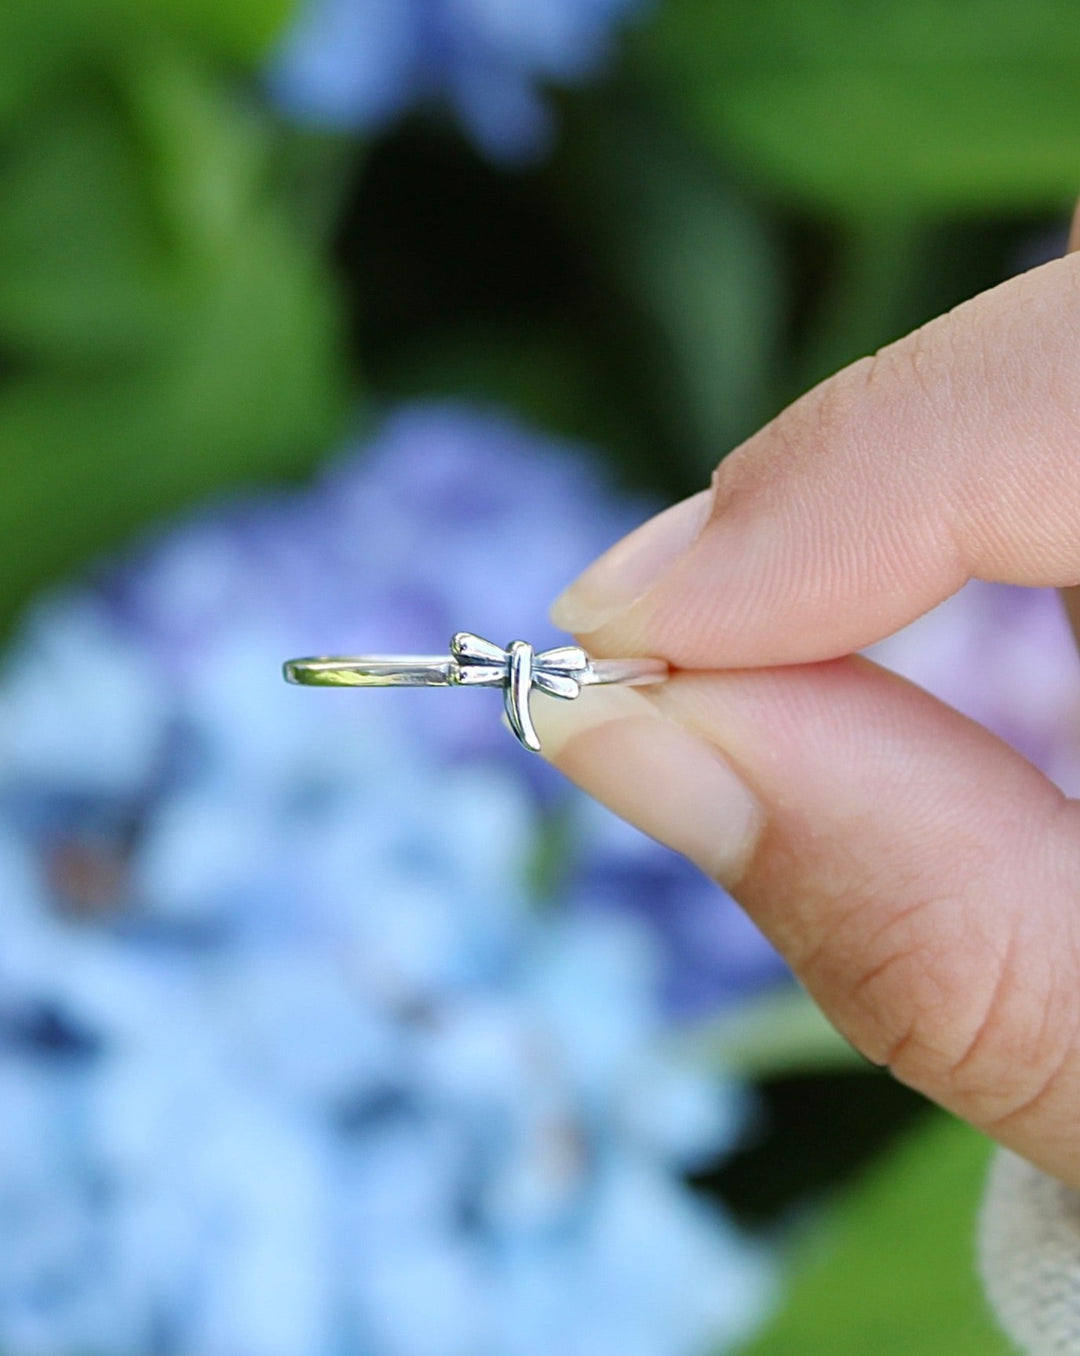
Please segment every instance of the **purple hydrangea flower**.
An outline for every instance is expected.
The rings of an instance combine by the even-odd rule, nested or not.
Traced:
[[[495,159],[514,160],[538,154],[551,138],[550,113],[534,86],[541,81],[573,83],[594,72],[610,54],[612,29],[620,19],[639,8],[640,0],[307,0],[275,59],[270,72],[271,89],[282,106],[302,119],[337,127],[378,127],[419,102],[448,104],[480,147]]]
[[[724,1152],[742,1119],[740,1087],[687,1066],[670,1050],[658,991],[671,960],[654,905],[633,905],[642,891],[719,921],[731,902],[691,881],[672,856],[593,811],[513,742],[480,692],[305,691],[281,682],[281,659],[321,649],[437,649],[461,625],[507,640],[520,630],[544,642],[543,608],[561,583],[639,515],[613,498],[587,460],[500,419],[451,406],[416,406],[390,419],[371,447],[345,457],[312,489],[226,507],[169,531],[94,583],[38,604],[10,653],[0,692],[0,1350],[31,1356],[182,1351],[194,1356],[548,1356],[694,1356],[744,1334],[763,1307],[768,1270],[760,1254],[683,1184],[685,1169]],[[567,823],[577,851],[560,884],[539,868]],[[734,988],[763,966],[745,937],[726,972]]]
[[[932,612],[868,651],[871,658],[902,674],[993,731],[1026,756],[1071,795],[1080,794],[1080,661],[1061,603],[1054,591],[972,581]]]
[[[683,857],[656,844],[591,800],[577,808],[579,852],[573,855],[567,881],[567,897],[586,905],[635,916],[664,939],[668,960],[661,983],[664,1009],[679,1019],[691,1020],[712,1014],[746,996],[759,993],[789,978],[786,964],[740,908],[734,906],[726,894],[719,899],[716,885]]]

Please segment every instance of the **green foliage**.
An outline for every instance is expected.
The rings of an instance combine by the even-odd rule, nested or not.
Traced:
[[[974,1268],[973,1235],[990,1145],[973,1130],[939,1112],[908,1137],[862,1181],[855,1182],[823,1228],[815,1228],[813,1240],[805,1240],[783,1306],[773,1324],[739,1356],[967,1356],[1005,1356],[1012,1349],[996,1329],[986,1309]]]
[[[38,0],[6,0],[0,7],[0,119],[33,100],[42,100],[67,83],[76,69],[107,73],[114,62],[132,56],[144,42],[166,43],[194,60],[250,65],[262,57],[294,8],[295,0]]]
[[[731,184],[718,177],[708,159],[645,112],[603,114],[598,110],[578,140],[572,166],[579,207],[589,210],[588,227],[611,284],[627,299],[648,348],[648,367],[666,396],[661,415],[696,476],[707,475],[721,454],[740,441],[770,414],[771,390],[782,310],[779,252],[771,223]]]
[[[803,988],[794,983],[762,992],[688,1030],[684,1038],[687,1050],[700,1062],[752,1080],[771,1078],[794,1072],[858,1070],[868,1067],[867,1061],[838,1032]]]
[[[0,353],[0,454],[4,467],[4,494],[0,502],[0,623],[31,587],[154,517],[222,485],[300,468],[321,451],[340,425],[345,396],[335,304],[315,254],[274,189],[274,133],[253,107],[245,107],[213,64],[197,60],[157,15],[195,15],[177,0],[156,0],[106,53],[100,49],[109,11],[94,14],[97,47],[68,48],[64,79],[43,83],[0,124]],[[199,31],[211,52],[256,51],[282,7],[249,2]],[[47,0],[75,25],[87,17],[73,0]],[[35,2],[14,7],[31,39],[38,16]]]
[[[640,65],[668,89],[672,105],[726,162],[779,197],[813,211],[850,216],[888,212],[919,214],[1059,208],[1074,196],[1080,175],[1080,26],[1073,0],[872,0],[665,0],[640,41]]]
[[[192,43],[238,61],[251,62],[264,56],[296,6],[295,0],[205,0],[114,0],[128,21],[143,16],[160,21],[186,37]]]

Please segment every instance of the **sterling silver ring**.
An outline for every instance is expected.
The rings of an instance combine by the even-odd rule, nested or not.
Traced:
[[[592,660],[580,646],[562,646],[537,653],[529,643],[516,639],[505,649],[471,633],[457,632],[451,639],[449,656],[379,656],[373,655],[299,658],[287,661],[283,667],[285,679],[294,684],[335,687],[412,687],[475,686],[503,688],[507,720],[522,746],[537,753],[542,747],[531,717],[529,702],[534,688],[560,699],[576,699],[584,686],[605,684],[644,685],[661,683],[669,676],[669,666],[664,660],[639,658]]]

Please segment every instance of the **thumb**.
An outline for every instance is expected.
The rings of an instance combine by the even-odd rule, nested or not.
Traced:
[[[584,637],[593,654],[654,654],[682,667],[706,668],[804,662],[834,657],[875,642],[939,603],[971,577],[1022,584],[1059,586],[1080,583],[1080,458],[1075,454],[1080,398],[1080,255],[1072,255],[1015,278],[820,384],[722,462],[710,489],[653,519],[596,563],[555,603],[555,623]]]

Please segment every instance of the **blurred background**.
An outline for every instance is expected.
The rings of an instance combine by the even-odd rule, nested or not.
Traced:
[[[811,383],[984,287],[1060,253],[1080,177],[1080,19],[1068,0],[376,0],[6,0],[0,22],[0,1356],[746,1356],[1002,1353],[974,1281],[971,1238],[988,1144],[857,1058],[816,1015],[735,904],[680,860],[588,803],[509,739],[486,696],[288,690],[279,663],[308,652],[440,651],[454,629],[549,642],[546,605],[586,562],[659,505],[702,487],[717,459]],[[877,655],[992,726],[1066,786],[1080,792],[1080,674],[1054,597],[972,585]]]

